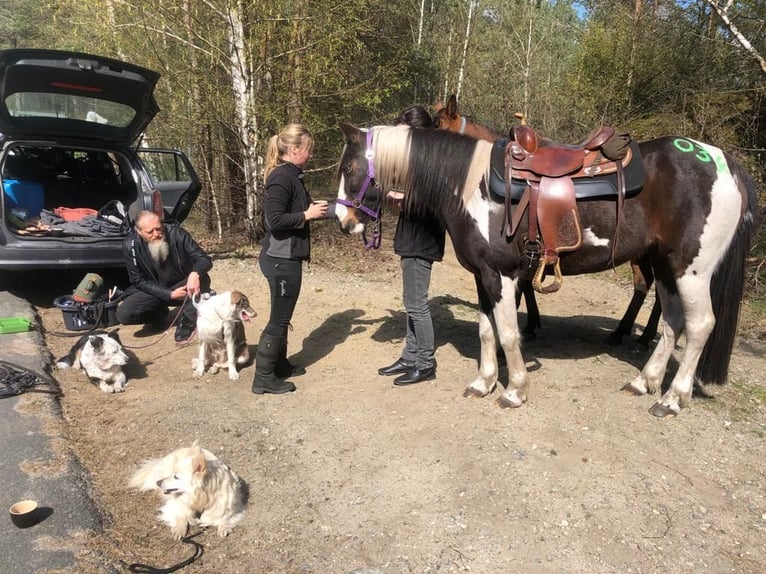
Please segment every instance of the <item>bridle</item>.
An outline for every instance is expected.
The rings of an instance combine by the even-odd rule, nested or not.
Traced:
[[[372,145],[372,129],[366,129],[366,145],[365,156],[368,165],[366,177],[358,193],[354,196],[352,200],[342,199],[338,199],[337,203],[360,210],[368,216],[371,220],[368,225],[372,225],[372,238],[368,241],[363,234],[366,249],[374,248],[375,249],[379,248],[381,243],[381,217],[383,198],[383,194],[379,185],[375,181],[374,153]],[[374,210],[367,207],[363,204],[364,197],[371,183],[378,192],[378,197],[377,204]]]

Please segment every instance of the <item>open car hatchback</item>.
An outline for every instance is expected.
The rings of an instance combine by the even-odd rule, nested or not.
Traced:
[[[150,70],[108,58],[75,52],[31,49],[0,50],[0,228],[0,270],[124,267],[122,244],[132,221],[140,210],[153,210],[166,220],[184,221],[201,190],[200,182],[187,157],[179,151],[136,147],[147,125],[160,110],[152,94],[160,75]]]

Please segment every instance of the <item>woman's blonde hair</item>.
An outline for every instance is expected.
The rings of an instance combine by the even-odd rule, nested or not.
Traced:
[[[313,135],[308,128],[301,124],[289,124],[281,130],[279,134],[272,136],[268,144],[266,154],[264,170],[264,181],[267,179],[270,173],[278,164],[291,145],[295,145],[299,148],[304,148],[313,145],[314,141]]]

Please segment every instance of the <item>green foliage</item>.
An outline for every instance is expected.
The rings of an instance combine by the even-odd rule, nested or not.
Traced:
[[[366,125],[390,122],[402,108],[416,103],[430,105],[460,90],[460,108],[502,133],[515,122],[514,113],[522,111],[537,130],[561,141],[576,141],[598,123],[626,127],[639,140],[676,133],[708,141],[732,152],[762,182],[766,181],[766,82],[756,62],[705,3],[598,0],[583,3],[585,14],[569,0],[481,0],[471,12],[469,0],[346,0],[341,3],[328,0],[86,0],[6,0],[0,4],[0,46],[76,49],[128,60],[163,73],[156,95],[162,110],[146,135],[150,145],[179,147],[189,153],[205,181],[205,190],[195,209],[208,228],[219,222],[225,233],[242,234],[238,224],[248,204],[245,159],[250,152],[262,157],[267,139],[290,120],[307,123],[318,139],[308,185],[322,198],[334,195],[335,162],[341,151],[340,120]],[[254,100],[245,120],[255,133],[252,143],[244,140],[232,75],[232,14],[243,20],[243,50],[235,59],[246,63],[246,81]],[[739,30],[762,56],[766,54],[766,4],[753,0],[735,0],[729,11]],[[461,59],[471,16],[465,66]]]

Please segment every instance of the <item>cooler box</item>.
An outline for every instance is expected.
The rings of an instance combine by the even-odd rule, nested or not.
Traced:
[[[42,184],[38,182],[9,179],[3,179],[3,188],[5,196],[5,207],[8,212],[14,208],[21,208],[26,209],[30,217],[38,217],[44,206],[44,189]]]

